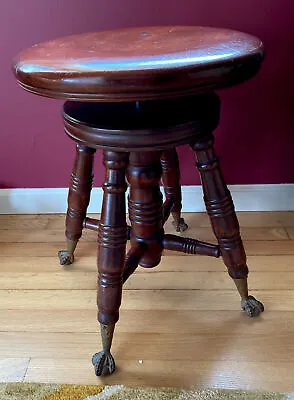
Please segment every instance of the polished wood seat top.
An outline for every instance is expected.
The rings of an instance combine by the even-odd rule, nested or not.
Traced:
[[[238,31],[206,27],[173,26],[155,27],[133,28],[76,35],[58,39],[36,45],[21,52],[14,62],[14,69],[18,82],[24,89],[43,96],[66,99],[75,99],[89,101],[113,101],[142,100],[180,96],[213,90],[239,83],[253,76],[258,70],[263,57],[263,44],[258,38]]]

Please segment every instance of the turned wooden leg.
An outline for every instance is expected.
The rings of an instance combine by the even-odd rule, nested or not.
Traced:
[[[82,234],[83,226],[83,222],[86,216],[87,208],[89,204],[93,178],[92,170],[93,168],[93,162],[95,150],[81,145],[76,145],[76,156],[73,170],[71,176],[68,198],[68,207],[66,221],[66,227],[67,249],[59,251],[58,255],[60,260],[60,265],[70,265],[74,260],[74,251],[79,240]]]
[[[127,178],[130,185],[129,206],[129,216],[131,223],[131,234],[130,241],[133,249],[139,248],[143,253],[140,258],[139,264],[144,267],[151,268],[159,264],[163,248],[163,230],[162,223],[163,219],[162,206],[162,196],[159,185],[161,175],[160,152],[155,150],[154,152],[135,152],[130,154],[130,159],[127,171]]]
[[[121,303],[124,267],[127,236],[127,231],[125,201],[125,194],[127,186],[125,179],[125,172],[128,162],[128,154],[109,151],[104,151],[104,164],[106,168],[106,175],[103,187],[104,194],[103,201],[101,219],[99,223],[98,236],[99,251],[98,254],[98,292],[97,296],[98,312],[98,320],[101,326],[101,333],[103,350],[93,356],[92,360],[95,370],[97,376],[111,374],[115,368],[115,363],[110,351],[115,323],[119,320],[119,308]]]
[[[249,316],[256,316],[264,310],[263,305],[252,296],[248,295],[247,281],[248,269],[246,262],[246,255],[240,235],[239,226],[232,199],[221,172],[219,160],[215,153],[213,146],[213,136],[206,137],[192,145],[192,147],[196,154],[197,167],[200,173],[201,177],[204,195],[204,199],[214,232],[219,244],[223,260],[228,269],[229,274],[233,279],[241,297],[241,303],[242,309],[246,311]]]
[[[181,232],[185,231],[188,227],[183,218],[181,218],[182,200],[181,188],[180,181],[180,171],[178,157],[176,149],[172,148],[173,149],[164,150],[161,155],[162,175],[162,180],[164,188],[165,195],[167,201],[173,201],[173,206],[171,212],[174,220],[173,225],[177,232]]]

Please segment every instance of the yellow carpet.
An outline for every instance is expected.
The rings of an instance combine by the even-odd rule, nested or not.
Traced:
[[[41,384],[21,383],[0,383],[0,400],[95,400],[103,399],[112,400],[145,400],[149,399],[156,400],[233,400],[281,400],[294,399],[293,393],[274,393],[252,392],[228,390],[205,390],[189,389],[159,388],[131,388],[123,386],[100,386],[66,385]]]

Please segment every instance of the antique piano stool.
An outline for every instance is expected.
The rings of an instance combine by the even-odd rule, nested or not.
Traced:
[[[263,305],[248,293],[247,283],[248,267],[232,199],[221,172],[219,160],[214,151],[212,133],[219,123],[220,102],[215,90],[238,84],[252,77],[258,71],[263,58],[263,44],[258,38],[236,31],[206,27],[166,26],[165,27],[135,28],[75,35],[36,45],[20,53],[14,62],[14,71],[18,82],[25,90],[42,96],[65,100],[63,115],[65,131],[76,143],[76,157],[71,177],[66,222],[67,249],[59,252],[60,263],[65,266],[74,262],[74,251],[85,227],[98,232],[98,304],[103,350],[92,357],[96,375],[109,375],[115,370],[114,360],[110,352],[115,324],[118,320],[123,284],[139,265],[146,268],[153,268],[159,264],[164,249],[222,258],[241,296],[241,307],[250,316],[256,316],[264,310]],[[180,175],[176,147],[188,143],[195,153],[197,167],[201,177],[206,207],[218,245],[211,244],[184,237],[164,233],[164,224],[171,212],[177,232],[188,228],[181,216],[181,198]],[[103,202],[100,221],[86,217],[93,177],[93,160],[96,149],[103,149],[105,173]],[[131,226],[127,226],[125,208],[126,180],[130,188],[128,206]],[[164,204],[159,186],[162,178],[166,199]],[[126,253],[126,243],[130,239],[130,250]]]

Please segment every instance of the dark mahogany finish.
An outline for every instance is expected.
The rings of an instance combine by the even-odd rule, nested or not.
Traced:
[[[83,222],[86,216],[87,208],[89,204],[93,178],[92,170],[93,168],[93,156],[96,151],[90,148],[77,145],[76,149],[77,153],[73,171],[71,176],[68,199],[68,204],[67,219],[66,223],[67,227],[66,235],[69,240],[79,240],[82,234]]]
[[[128,154],[108,151],[104,151],[104,163],[106,170],[105,181],[103,185],[104,194],[102,208],[101,218],[98,229],[98,241],[99,245],[98,264],[98,269],[99,273],[98,280],[98,294],[99,322],[105,325],[116,323],[119,317],[119,308],[121,300],[122,284],[122,277],[125,259],[125,253],[127,238],[127,229],[125,209],[125,194],[127,187],[125,179],[125,174],[128,163]]]
[[[98,259],[98,290],[97,294],[98,316],[98,320],[101,325],[103,347],[103,351],[94,355],[93,359],[96,375],[104,375],[111,374],[115,368],[115,364],[110,351],[114,327],[119,318],[119,308],[121,303],[123,280],[123,274],[125,259],[125,254],[127,239],[127,229],[125,209],[125,194],[127,187],[125,179],[125,173],[128,162],[128,154],[108,151],[104,151],[104,165],[106,170],[105,181],[102,188],[104,192],[101,217],[98,228],[98,242],[99,246]]]
[[[219,246],[203,242],[193,239],[189,238],[176,236],[177,235],[165,234],[163,240],[163,245],[165,249],[175,251],[182,252],[188,254],[196,254],[209,256],[216,257],[216,258],[220,257],[220,248]]]
[[[219,160],[215,153],[213,146],[213,137],[210,135],[191,145],[196,154],[196,159],[197,167],[200,172],[204,195],[204,199],[208,215],[209,215],[214,232],[219,244],[224,262],[228,269],[230,276],[234,279],[246,278],[248,274],[248,268],[246,264],[246,255],[240,235],[239,224],[235,213],[234,206],[230,193],[226,185],[220,169]]]
[[[74,250],[84,227],[98,232],[98,319],[100,323],[103,350],[92,357],[96,375],[110,375],[116,367],[110,351],[115,324],[118,320],[123,284],[140,265],[149,268],[157,267],[164,249],[214,257],[222,257],[241,297],[241,306],[249,316],[256,316],[263,311],[263,305],[248,293],[247,281],[248,267],[232,199],[221,172],[219,162],[213,147],[213,132],[219,123],[220,102],[215,90],[242,82],[255,74],[259,69],[263,56],[263,45],[259,39],[241,32],[205,27],[175,27],[136,28],[72,36],[37,45],[21,53],[13,64],[18,83],[26,90],[44,96],[76,101],[66,101],[63,110],[65,132],[77,143],[77,154],[70,185],[66,225],[67,249],[58,253],[62,264],[72,264]],[[177,232],[188,228],[180,216],[181,208],[180,174],[176,146],[189,143],[196,154],[197,167],[201,176],[206,206],[218,244],[212,244],[164,233],[164,224],[171,212]],[[105,177],[101,221],[86,217],[92,182],[93,155],[96,149],[102,149],[104,153]],[[126,176],[130,187],[129,204],[130,227],[126,223],[125,206]],[[166,199],[164,205],[159,185],[162,178]],[[130,238],[130,249],[126,255],[126,242]]]
[[[162,176],[162,181],[164,186],[164,190],[167,201],[172,200],[174,201],[172,210],[175,212],[181,212],[182,206],[182,200],[180,182],[180,172],[178,156],[175,148],[174,148],[163,151],[161,156]]]
[[[259,68],[263,55],[263,44],[258,38],[241,32],[218,28],[186,26],[166,26],[164,27],[147,27],[126,29],[77,35],[54,40],[36,45],[22,52],[16,59],[14,64],[15,74],[20,85],[28,91],[45,96],[64,99],[74,99],[90,101],[107,101],[148,100],[168,98],[214,90],[239,83],[253,76]]]
[[[204,131],[212,132],[218,125],[220,109],[220,102],[218,96],[213,93],[203,95],[166,100],[149,101],[145,102],[109,103],[65,102],[63,109],[65,132],[78,143],[85,146],[116,151],[150,151],[167,149],[182,144],[189,144],[192,136]],[[173,159],[169,162],[174,164]],[[177,177],[172,179],[176,181]]]
[[[74,251],[78,241],[82,235],[83,225],[86,216],[87,208],[89,204],[93,178],[92,169],[93,171],[93,162],[95,150],[88,147],[77,145],[76,148],[76,157],[71,177],[68,198],[68,207],[66,221],[67,250],[60,251],[59,254],[60,261],[62,265],[67,265],[72,263],[74,259]]]
[[[129,216],[131,223],[131,246],[136,248],[139,244],[144,250],[139,262],[140,266],[151,268],[159,264],[163,248],[163,206],[162,196],[159,186],[161,175],[160,152],[134,152],[130,154],[130,161],[127,173],[127,178],[130,185],[129,206]]]
[[[180,182],[180,170],[178,157],[177,152],[175,148],[167,149],[162,152],[161,158],[162,174],[162,180],[166,199],[165,206],[168,209],[172,203],[170,210],[174,219],[173,224],[177,232],[181,232],[185,231],[188,227],[181,216],[182,202],[182,198]]]

